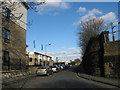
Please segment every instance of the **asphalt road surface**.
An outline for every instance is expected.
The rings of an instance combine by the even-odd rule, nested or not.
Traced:
[[[11,84],[5,87],[6,88],[22,88],[20,89],[25,88],[116,88],[116,87],[105,84],[99,83],[94,81],[88,80],[78,77],[76,73],[75,72],[76,68],[75,66],[68,69],[64,70],[63,70],[57,73],[52,74],[54,75],[46,76],[35,76],[28,79],[25,79],[20,81],[13,84]]]

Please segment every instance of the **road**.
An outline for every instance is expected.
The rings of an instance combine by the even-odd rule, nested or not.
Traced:
[[[100,83],[88,80],[78,77],[76,73],[75,72],[76,68],[75,66],[68,69],[64,70],[63,70],[57,73],[52,74],[54,75],[46,76],[35,76],[30,78],[26,80],[20,80],[22,81],[6,86],[9,88],[116,88],[116,87],[105,84]]]

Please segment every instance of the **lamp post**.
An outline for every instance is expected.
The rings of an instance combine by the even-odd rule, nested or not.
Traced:
[[[112,34],[112,38],[114,42],[115,40],[113,29],[117,26],[113,26],[113,23],[111,23]]]
[[[47,46],[50,46],[52,44],[46,44],[45,47],[45,55],[47,55]]]

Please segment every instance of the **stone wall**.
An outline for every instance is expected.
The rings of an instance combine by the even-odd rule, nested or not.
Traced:
[[[89,74],[90,75],[100,76],[101,75],[100,66],[100,62],[99,64],[100,60],[99,62],[100,58],[99,60],[100,54],[100,47],[98,38],[94,37],[90,39],[87,47],[84,55],[83,58],[81,65],[82,65],[85,71],[85,73]]]
[[[15,70],[17,71],[3,71],[2,74],[2,78],[3,82],[8,80],[11,79],[11,80],[23,77],[23,76],[32,75],[36,73],[35,70],[17,70],[19,71]]]
[[[109,56],[116,55],[120,55],[120,41],[116,41],[112,42],[108,42],[104,43],[104,56]]]
[[[112,42],[108,42],[104,43],[104,56],[105,70],[105,75],[108,77],[116,77],[120,76],[120,70],[119,72],[120,68],[120,60],[119,62],[120,56],[120,41],[116,41]]]
[[[84,69],[84,73],[85,73],[96,76],[109,77],[117,77],[119,76],[120,78],[120,60],[119,62],[120,56],[120,41],[109,42],[109,39],[104,37],[107,37],[108,37],[107,35],[105,36],[105,33],[103,31],[101,34],[95,37],[92,37],[89,41],[88,46],[86,48],[85,55],[84,53],[83,59],[81,65],[83,71]]]

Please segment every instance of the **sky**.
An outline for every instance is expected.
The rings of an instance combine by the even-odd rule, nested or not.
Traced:
[[[33,51],[40,52],[44,54],[45,54],[45,45],[46,47],[46,53],[47,55],[51,55],[55,57],[58,57],[59,61],[66,61],[73,60],[76,58],[81,58],[81,49],[78,45],[78,32],[81,31],[77,28],[80,26],[80,22],[94,17],[100,17],[104,19],[106,24],[108,24],[113,21],[114,25],[117,25],[118,7],[118,3],[116,2],[46,2],[46,4],[42,5],[37,7],[37,12],[36,12],[33,10],[28,9],[28,18],[27,23],[28,21],[27,32],[27,39],[28,51]],[[35,39],[35,47],[34,49],[34,44],[33,42]],[[41,50],[41,45],[43,45],[43,50]],[[117,27],[114,29],[117,30]],[[116,34],[116,38],[118,38]],[[47,45],[50,44],[52,45]]]

